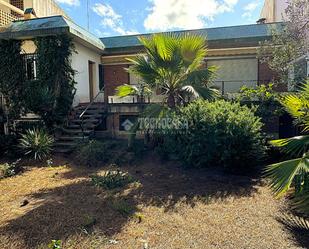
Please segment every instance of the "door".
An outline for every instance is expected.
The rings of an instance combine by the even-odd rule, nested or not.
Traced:
[[[95,63],[91,61],[88,61],[89,78],[89,96],[90,102],[93,101],[94,97],[94,87],[95,89],[94,84],[94,65]]]

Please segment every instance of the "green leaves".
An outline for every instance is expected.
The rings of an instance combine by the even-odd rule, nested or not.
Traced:
[[[22,137],[19,142],[19,147],[24,151],[26,156],[27,155],[31,156],[36,160],[41,160],[49,156],[52,150],[52,146],[54,141],[53,137],[51,136],[43,130],[37,129],[33,129],[35,130],[27,130],[26,133],[21,135]]]
[[[291,186],[294,180],[295,176],[305,173],[309,173],[309,165],[308,158],[303,157],[305,158],[300,158],[286,161],[268,166],[265,171],[265,175],[271,179],[271,186],[277,196],[281,196],[287,192]]]
[[[132,59],[127,59],[133,64],[128,71],[138,76],[141,80],[141,84],[145,85],[154,92],[159,91],[166,96],[166,105],[173,109],[178,105],[183,105],[192,97],[208,98],[209,97],[213,98],[213,91],[207,91],[210,82],[215,71],[215,67],[207,68],[204,62],[207,51],[206,41],[203,37],[196,35],[167,33],[165,34],[157,34],[150,36],[144,36],[140,37],[140,41],[144,46],[146,51],[146,55],[138,55]],[[119,88],[118,95],[132,95],[137,93],[127,87],[123,88]]]
[[[300,156],[300,158],[289,160],[271,165],[266,168],[265,175],[270,178],[271,182],[270,186],[274,191],[276,195],[281,196],[293,187],[294,187],[294,193],[293,206],[299,211],[309,213],[309,168],[309,155],[308,151],[309,139],[309,135],[305,135],[301,136],[298,136],[286,139],[275,140],[270,143],[274,146],[277,147],[282,151],[293,156]],[[281,103],[290,114],[297,120],[299,124],[303,126],[306,132],[309,128],[309,122],[308,124],[309,116],[308,110],[309,104],[309,81],[300,90],[299,94],[290,94],[281,98]]]
[[[132,95],[136,95],[138,94],[138,90],[136,86],[129,85],[125,84],[125,85],[120,86],[116,88],[116,95],[120,97],[124,97]]]
[[[298,136],[286,139],[282,139],[276,140],[271,141],[271,144],[276,147],[279,147],[283,152],[296,156],[301,156],[306,152],[308,151],[309,141],[309,136],[307,135],[303,136]]]

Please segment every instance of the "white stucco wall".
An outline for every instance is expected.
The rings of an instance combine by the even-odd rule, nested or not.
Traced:
[[[93,65],[94,69],[94,97],[99,91],[99,71],[98,67],[101,62],[101,57],[99,53],[90,49],[79,43],[75,42],[75,48],[77,52],[72,55],[72,66],[74,70],[76,70],[75,80],[77,83],[76,87],[77,89],[76,95],[74,101],[74,105],[81,103],[86,103],[90,101],[89,84],[89,79],[88,62],[90,61],[96,63]]]

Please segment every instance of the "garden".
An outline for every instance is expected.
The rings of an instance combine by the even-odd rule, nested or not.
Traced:
[[[10,135],[0,135],[0,244],[2,248],[15,249],[50,248],[54,249],[65,248],[298,248],[309,248],[309,195],[308,136],[309,80],[297,78],[293,92],[281,94],[273,89],[284,82],[287,71],[281,71],[281,81],[252,88],[243,87],[234,99],[223,96],[211,84],[216,75],[216,67],[206,67],[204,59],[208,52],[205,38],[197,35],[174,35],[168,33],[139,38],[147,53],[130,59],[131,67],[127,70],[141,79],[139,86],[124,85],[117,87],[117,95],[122,98],[133,94],[141,101],[155,92],[160,92],[164,99],[161,104],[148,104],[140,114],[127,139],[95,138],[81,139],[69,154],[53,153],[54,135],[61,126],[67,123],[75,92],[74,72],[70,65],[70,57],[74,51],[72,41],[67,36],[45,37],[36,39],[38,62],[38,78],[29,80],[25,78],[22,58],[20,41],[0,41],[0,50],[5,60],[0,62],[0,91],[6,98],[6,109]],[[287,49],[300,52],[303,44],[293,41],[295,30],[288,26],[283,38],[274,35],[274,41],[261,44],[260,55],[274,70],[292,59],[285,55],[286,62],[277,60],[281,53],[287,54]],[[279,138],[267,128],[270,122],[275,122],[283,113],[293,118],[296,136],[287,138]],[[40,121],[18,127],[11,121],[28,112],[41,116]],[[271,46],[275,48],[273,56],[269,56]],[[278,39],[282,39],[281,51],[278,45]],[[291,39],[285,48],[286,39]]]

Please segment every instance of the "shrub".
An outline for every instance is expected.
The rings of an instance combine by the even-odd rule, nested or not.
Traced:
[[[75,150],[75,159],[78,164],[83,165],[90,167],[98,167],[108,163],[114,163],[118,165],[129,164],[135,161],[136,158],[141,156],[141,150],[139,146],[135,148],[136,147],[128,149],[127,145],[127,141],[123,140],[106,140],[102,141],[98,140],[92,140],[87,142],[79,144]]]
[[[115,200],[111,202],[111,207],[122,215],[126,217],[132,215],[134,212],[134,208],[126,201],[121,199],[119,200]]]
[[[91,176],[92,182],[95,186],[110,190],[111,189],[119,188],[124,186],[132,182],[133,182],[133,178],[127,173],[122,172],[118,170],[116,171],[107,171],[104,175],[100,176],[96,175],[95,176]]]
[[[176,155],[180,159],[189,167],[202,167],[216,165],[229,170],[243,170],[251,168],[258,163],[264,155],[265,150],[263,138],[261,132],[262,124],[259,118],[255,116],[253,111],[249,108],[238,103],[234,103],[221,100],[210,102],[198,100],[181,109],[179,116],[189,124],[188,129],[183,130],[183,134],[174,134],[165,135],[159,146],[160,151]]]
[[[79,164],[88,166],[89,167],[97,167],[104,163],[107,163],[110,159],[112,155],[110,150],[113,144],[105,143],[95,140],[88,141],[90,142],[80,144],[79,146],[76,150],[76,160]]]
[[[25,152],[25,155],[32,156],[36,160],[41,160],[49,156],[51,153],[54,140],[53,137],[48,134],[48,133],[41,129],[34,129],[32,130],[27,130],[26,133],[21,135],[23,137],[20,139],[20,143],[19,145],[21,149]]]
[[[15,146],[16,146],[18,142],[16,136],[12,135],[0,135],[0,156],[11,156],[11,155],[16,153],[17,151]]]
[[[20,172],[21,168],[19,164],[20,160],[20,159],[12,163],[10,163],[0,164],[0,179],[3,178],[11,177],[15,175]]]

